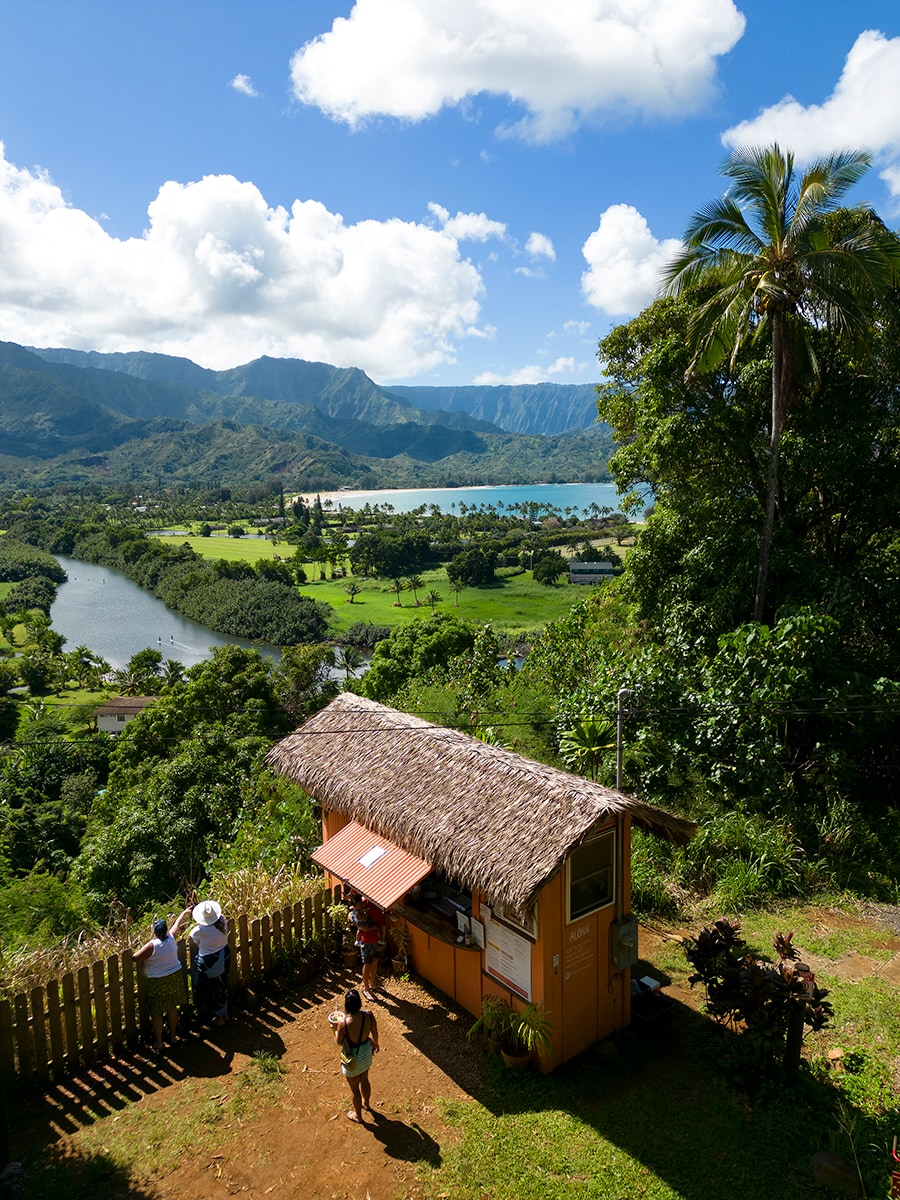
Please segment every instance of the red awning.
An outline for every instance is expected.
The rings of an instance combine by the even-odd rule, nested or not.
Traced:
[[[405,851],[385,838],[376,835],[358,823],[352,821],[312,854],[312,859],[329,873],[345,882],[383,909],[389,909],[415,885],[423,880],[432,870],[431,864]]]

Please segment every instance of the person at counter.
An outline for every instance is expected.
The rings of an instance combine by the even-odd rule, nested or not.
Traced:
[[[365,999],[371,1002],[375,1000],[379,951],[384,934],[383,930],[384,920],[381,910],[370,901],[358,894],[351,896],[350,917],[357,930],[357,941],[362,961],[362,988]]]

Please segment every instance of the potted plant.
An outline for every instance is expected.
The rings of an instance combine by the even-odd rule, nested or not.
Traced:
[[[399,975],[405,973],[408,967],[408,957],[411,946],[411,938],[405,922],[396,918],[391,922],[390,931],[390,937],[394,947],[392,959],[392,963],[395,974]]]
[[[326,910],[327,915],[332,923],[340,951],[347,967],[353,967],[358,961],[358,952],[355,944],[356,938],[356,928],[351,919],[348,905],[341,903],[332,903]]]
[[[506,1065],[512,1069],[523,1070],[527,1067],[533,1055],[550,1049],[553,1027],[548,1018],[543,1004],[539,1002],[532,1002],[525,1005],[521,1012],[517,1013],[511,1009],[501,1036],[501,1055]]]
[[[489,1051],[498,1052],[514,1013],[506,1001],[495,994],[489,993],[482,996],[482,1009],[481,1014],[467,1032],[467,1038],[471,1040],[477,1037],[483,1038]]]

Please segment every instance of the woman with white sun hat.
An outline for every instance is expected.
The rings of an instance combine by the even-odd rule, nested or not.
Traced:
[[[193,952],[192,975],[194,1003],[201,1020],[211,1019],[214,1025],[223,1025],[227,1019],[228,999],[228,979],[230,956],[227,922],[220,905],[215,900],[204,900],[193,907],[191,915],[195,923],[189,934]]]

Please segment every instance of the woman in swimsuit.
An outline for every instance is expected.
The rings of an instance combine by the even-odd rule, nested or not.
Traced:
[[[352,989],[345,994],[345,1018],[335,1027],[334,1040],[341,1048],[341,1058],[342,1072],[351,1090],[353,1109],[345,1113],[349,1120],[359,1123],[363,1123],[362,1110],[371,1111],[371,1087],[367,1076],[374,1056],[379,1050],[377,1022],[371,1010],[362,1010],[362,1003],[358,990]]]

